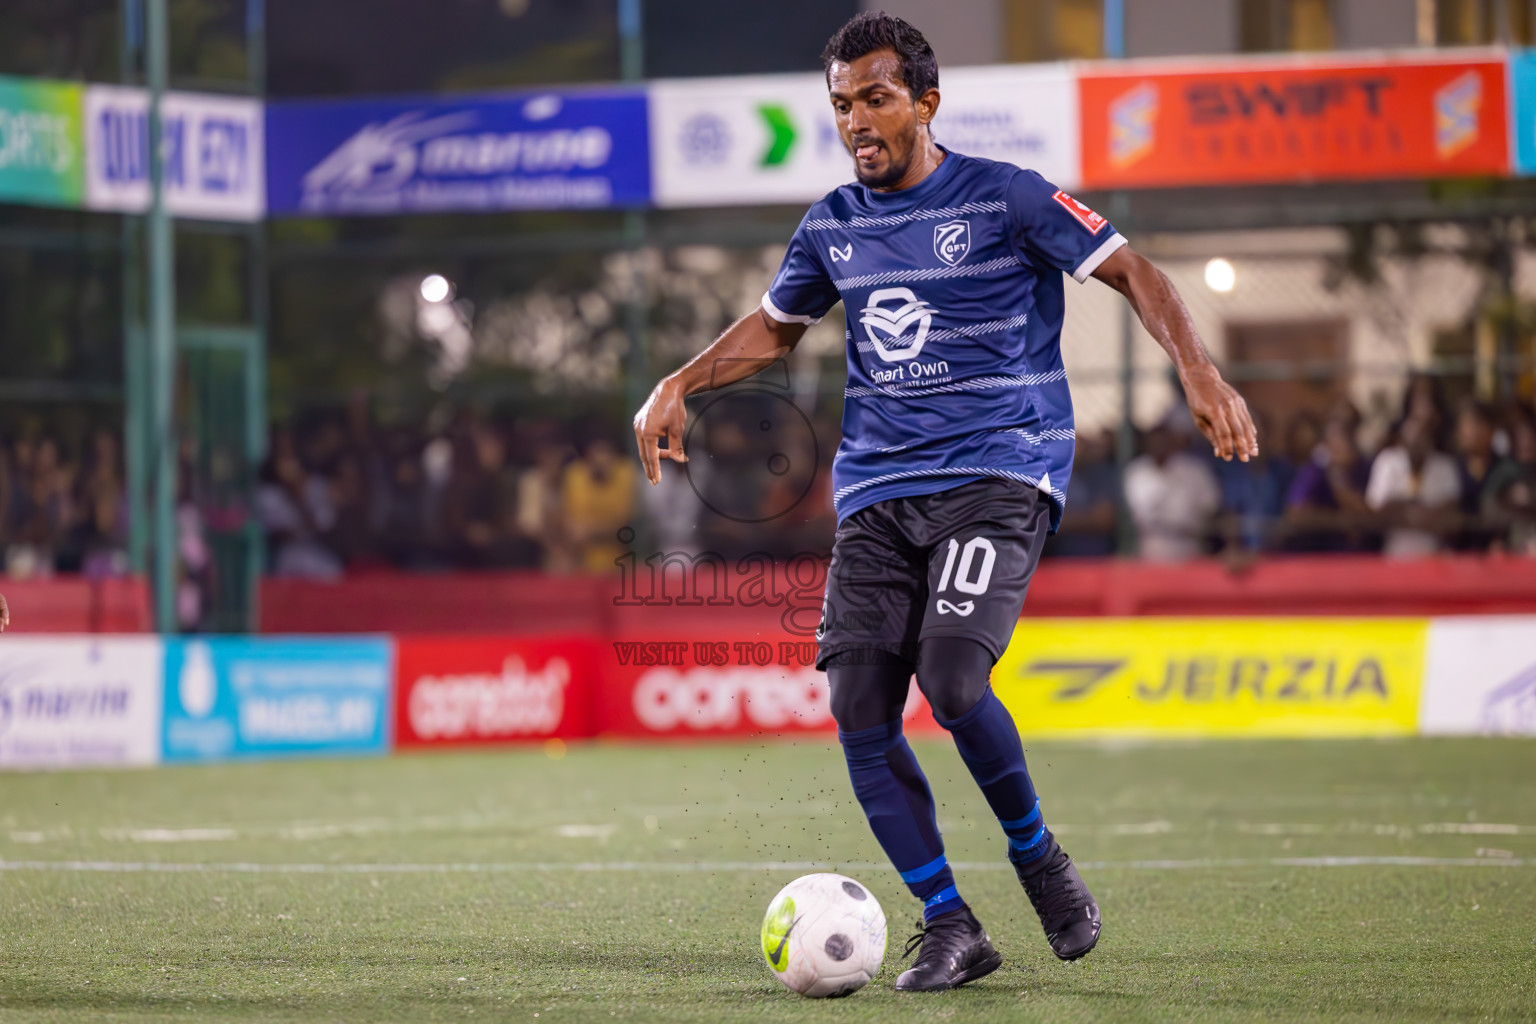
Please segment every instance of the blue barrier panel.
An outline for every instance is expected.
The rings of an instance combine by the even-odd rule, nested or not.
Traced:
[[[555,93],[430,97],[413,99],[271,103],[267,109],[268,213],[325,215],[392,214],[416,212],[625,207],[646,205],[651,197],[647,104],[643,89],[616,89]]]
[[[393,669],[392,642],[384,638],[306,639],[212,638],[165,641],[163,760],[167,762],[326,754],[382,754],[390,745],[390,716]]]
[[[1514,173],[1518,175],[1536,175],[1536,51],[1512,52],[1509,57],[1509,83],[1512,111],[1510,119],[1512,134],[1511,158]]]

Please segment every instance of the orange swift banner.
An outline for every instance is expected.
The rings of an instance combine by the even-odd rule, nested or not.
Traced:
[[[1504,61],[1491,57],[1442,61],[1385,60],[1370,64],[1286,63],[1209,66],[1199,68],[1086,70],[1080,77],[1083,177],[1086,188],[1105,188],[1459,176],[1508,173]]]

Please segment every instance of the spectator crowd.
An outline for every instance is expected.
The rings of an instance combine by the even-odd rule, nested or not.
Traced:
[[[538,569],[553,573],[610,571],[628,547],[644,544],[664,551],[790,554],[828,551],[832,533],[829,472],[836,425],[818,423],[814,437],[788,439],[787,470],[751,471],[761,460],[751,447],[760,412],[751,409],[747,425],[731,424],[691,452],[690,480],[669,463],[662,488],[641,488],[630,440],[608,425],[528,418],[504,422],[462,413],[441,429],[379,428],[358,414],[319,415],[274,428],[249,509],[266,537],[266,570],[273,575],[324,579],[373,570]],[[1297,414],[1276,434],[1261,422],[1261,456],[1247,463],[1216,461],[1182,409],[1139,437],[1137,454],[1121,471],[1111,431],[1080,433],[1063,529],[1046,548],[1048,557],[1110,556],[1128,540],[1137,557],[1170,563],[1210,555],[1239,560],[1272,553],[1353,552],[1416,558],[1444,551],[1485,551],[1536,556],[1536,412],[1519,405],[1493,408],[1470,399],[1445,409],[1432,379],[1414,380],[1396,421],[1372,432],[1349,402],[1338,400],[1324,416]],[[102,429],[75,453],[48,436],[18,436],[0,445],[0,549],[11,577],[78,572],[99,576],[126,573],[128,518],[121,446],[115,432]],[[238,524],[246,517],[203,513],[184,469],[177,538],[190,576],[208,563],[207,523]]]
[[[1122,501],[1130,520],[1138,557],[1171,563],[1213,554],[1240,559],[1260,553],[1355,552],[1410,559],[1447,551],[1492,551],[1536,557],[1536,412],[1513,402],[1497,409],[1468,397],[1447,412],[1432,378],[1414,378],[1401,411],[1372,450],[1362,440],[1370,431],[1353,405],[1338,399],[1323,417],[1298,413],[1277,436],[1261,425],[1261,456],[1246,463],[1214,460],[1185,410],[1177,410],[1141,438],[1141,452],[1120,473],[1111,457],[1114,441],[1109,435],[1080,436],[1064,529],[1046,550],[1061,555],[1106,555],[1116,552],[1116,510]]]

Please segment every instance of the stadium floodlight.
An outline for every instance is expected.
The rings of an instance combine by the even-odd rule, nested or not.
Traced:
[[[1235,269],[1229,261],[1223,258],[1218,257],[1209,260],[1205,267],[1204,276],[1205,283],[1211,290],[1221,293],[1231,292],[1235,286],[1236,276]]]
[[[440,274],[432,274],[422,279],[420,286],[420,294],[427,303],[442,303],[451,298],[453,291],[453,284]]]

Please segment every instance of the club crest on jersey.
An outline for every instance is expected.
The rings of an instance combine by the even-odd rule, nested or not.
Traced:
[[[888,363],[916,358],[926,342],[932,318],[932,311],[927,302],[919,299],[910,289],[900,287],[875,290],[869,295],[866,306],[861,310],[860,323],[864,325],[869,340],[880,358]]]
[[[970,228],[968,220],[954,220],[938,224],[934,230],[934,250],[939,259],[952,266],[958,264],[968,254],[970,247]]]

